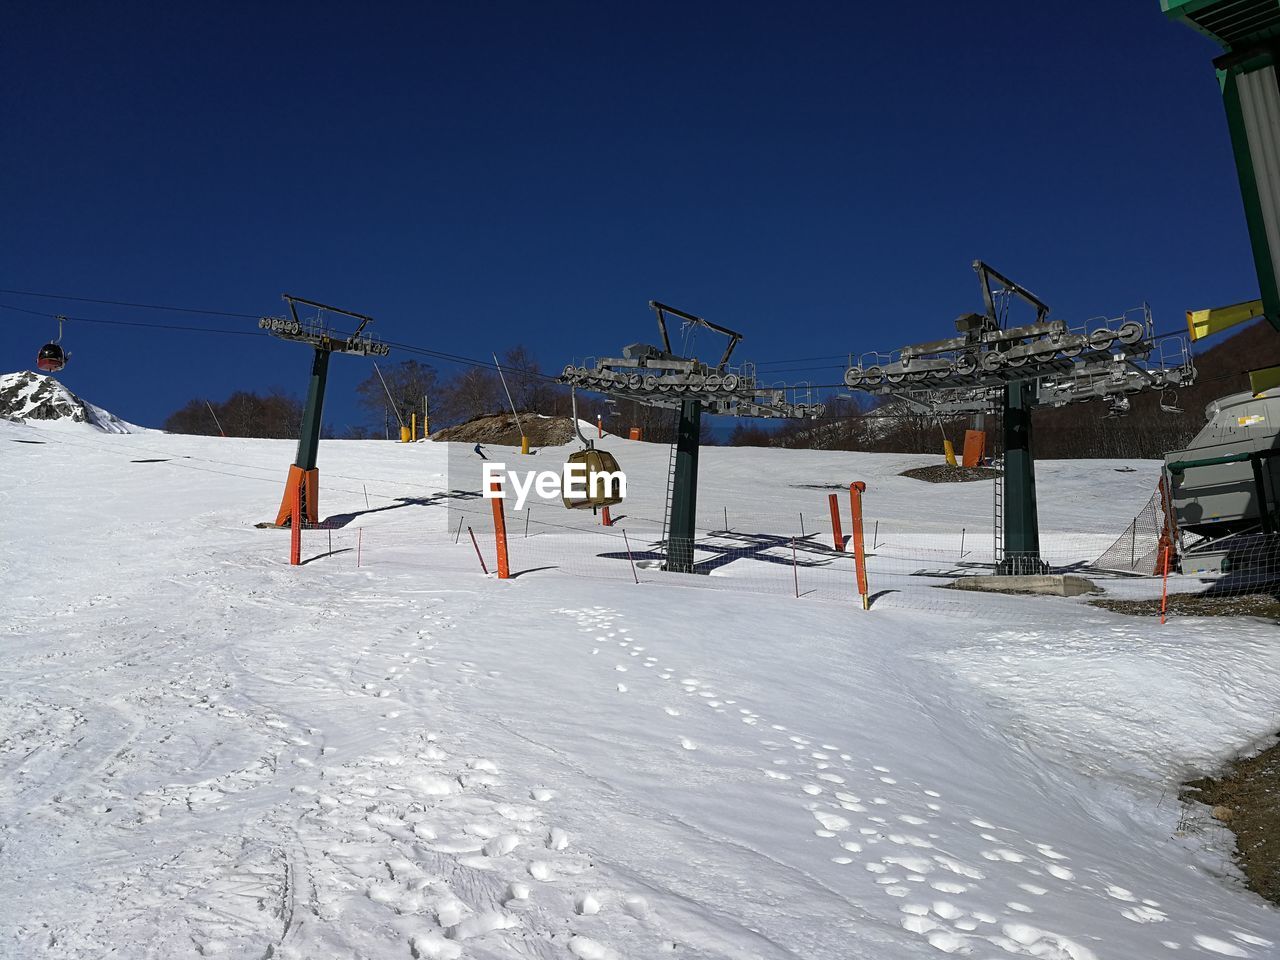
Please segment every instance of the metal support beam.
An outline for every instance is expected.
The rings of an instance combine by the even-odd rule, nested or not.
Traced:
[[[304,470],[316,468],[319,438],[321,431],[323,402],[331,351],[317,346],[315,350],[295,462],[295,465]]]
[[[1276,176],[1277,133],[1273,127],[1280,112],[1280,95],[1277,91],[1277,71],[1274,61],[1260,65],[1253,63],[1228,67],[1221,74],[1223,99],[1260,292],[1266,319],[1280,331],[1280,279],[1277,275],[1277,266],[1280,262],[1280,185]],[[1279,55],[1273,49],[1266,59],[1272,60]]]
[[[667,543],[667,571],[693,574],[700,425],[702,405],[700,401],[685,399],[681,403],[677,426],[676,455]]]
[[[1034,382],[1020,381],[1006,386],[1003,412],[1004,430],[1004,557],[997,569],[997,574],[1010,575],[1038,574],[1049,570],[1040,556],[1040,550],[1032,441],[1032,411],[1035,405]]]

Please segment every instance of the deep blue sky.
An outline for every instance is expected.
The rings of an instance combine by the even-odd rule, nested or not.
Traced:
[[[1076,320],[1150,301],[1160,330],[1180,326],[1184,310],[1257,295],[1209,41],[1162,17],[1157,0],[1083,0],[1069,5],[990,0],[981,4],[520,3],[382,4],[28,4],[7,9],[0,48],[3,148],[0,152],[0,287],[274,314],[284,290],[372,314],[383,337],[480,358],[523,340],[548,368],[655,336],[647,299],[659,298],[745,332],[740,357],[762,361],[863,352],[946,335],[956,314],[980,307],[970,261],[981,257],[1043,296],[1063,319]],[[302,349],[273,341],[72,324],[64,340],[75,356],[62,377],[73,390],[131,420],[152,425],[193,396],[223,397],[237,388],[303,388],[309,360]],[[253,323],[0,296],[0,303],[83,316],[253,327]],[[3,370],[30,368],[51,324],[3,310]],[[341,427],[358,419],[351,386],[370,371],[365,360],[336,358],[326,419]],[[797,370],[785,375],[834,383],[841,369]]]

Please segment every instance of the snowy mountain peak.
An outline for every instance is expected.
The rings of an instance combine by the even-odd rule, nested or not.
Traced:
[[[142,428],[122,420],[108,411],[84,401],[52,377],[30,371],[21,371],[0,375],[0,418],[14,422],[38,425],[64,424],[78,424],[106,433],[130,433],[141,432]]]

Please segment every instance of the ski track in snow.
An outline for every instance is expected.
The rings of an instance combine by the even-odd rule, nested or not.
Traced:
[[[67,902],[30,902],[10,935],[17,955],[85,956],[123,945],[132,956],[229,955],[298,958],[338,955],[460,957],[471,942],[470,956],[616,956],[602,913],[636,926],[654,926],[643,898],[599,885],[589,859],[548,816],[549,791],[505,782],[498,762],[460,752],[428,723],[441,692],[430,679],[438,639],[476,609],[474,600],[450,614],[431,613],[397,629],[359,632],[374,639],[336,644],[326,657],[284,672],[229,643],[207,647],[197,627],[158,650],[131,629],[130,617],[108,616],[96,634],[120,638],[97,646],[96,666],[85,668],[83,656],[34,654],[34,661],[60,663],[39,675],[45,693],[8,696],[1,705],[0,773],[5,783],[0,855],[28,866],[0,882],[0,896],[14,899],[35,874],[59,874],[72,888]],[[164,659],[165,688],[127,692],[109,703],[76,697],[75,680],[86,673],[130,670]],[[351,742],[304,719],[307,701],[357,700],[381,722]],[[177,699],[221,732],[193,756],[184,728],[193,724],[152,712],[162,698]],[[49,858],[36,851],[64,835],[80,835],[100,848],[91,858]],[[349,599],[372,621],[387,623],[393,611],[406,611],[401,598],[364,593]],[[180,757],[182,764],[163,785],[133,791],[138,767],[157,768]],[[69,921],[77,896],[95,901],[92,924]],[[460,683],[482,682],[472,661],[455,666]],[[97,597],[82,610],[121,608],[111,597]],[[144,840],[148,835],[177,828],[187,839]],[[309,616],[321,621],[330,615],[317,604]],[[147,932],[160,930],[163,945],[147,941]],[[100,762],[75,765],[85,753]]]
[[[659,681],[679,689],[693,711],[703,706],[728,722],[738,721],[767,734],[757,741],[767,764],[758,768],[767,782],[796,788],[816,823],[812,834],[833,844],[832,863],[868,871],[884,895],[897,901],[903,929],[920,936],[928,946],[943,953],[969,955],[992,946],[1009,955],[1065,960],[1098,960],[1099,954],[1083,943],[1034,925],[1035,907],[1019,900],[1002,900],[986,890],[988,877],[997,872],[1013,878],[1028,901],[1064,890],[1111,902],[1120,917],[1138,924],[1158,924],[1170,919],[1158,903],[1109,882],[1105,870],[1070,866],[1071,858],[1048,844],[975,816],[962,825],[981,840],[980,861],[964,862],[939,846],[940,834],[928,829],[935,820],[950,821],[943,792],[918,782],[899,781],[891,767],[849,753],[840,745],[792,732],[695,676],[685,676],[650,654],[630,628],[618,625],[618,611],[598,607],[584,610],[562,608],[556,612],[573,617],[590,640],[592,656],[611,649],[618,657],[637,658],[641,668]],[[1228,929],[1222,939],[1195,933],[1192,943],[1214,954],[1250,957],[1247,946],[1274,947],[1273,941]],[[685,750],[697,748],[688,737],[675,733],[675,738]],[[682,718],[685,710],[663,707],[665,718]],[[626,672],[635,661],[620,660],[613,670]],[[1184,944],[1167,939],[1161,946],[1173,952]]]
[[[242,529],[265,484],[219,476],[220,507],[194,508],[188,490],[146,485],[128,459],[167,445],[219,457],[204,440],[151,436],[108,444],[77,439],[20,448],[84,495],[70,498],[0,462],[0,511],[64,524],[38,546],[0,556],[7,592],[0,642],[0,957],[472,958],[799,958],[1034,957],[1052,960],[1126,960],[1130,957],[1272,957],[1280,934],[1274,913],[1241,893],[1220,850],[1170,836],[1176,813],[1150,814],[1170,756],[1202,766],[1263,732],[1278,703],[1255,675],[1238,676],[1241,660],[1277,675],[1268,634],[1238,626],[1220,664],[1187,625],[1157,628],[1094,612],[1061,625],[1054,618],[1083,608],[1053,601],[994,599],[990,622],[960,622],[917,612],[739,596],[573,579],[483,580],[442,537],[405,561],[368,570],[335,563],[288,569],[276,534]],[[237,465],[276,483],[282,447],[244,445],[237,460],[260,448],[270,466]],[[94,500],[99,488],[120,491],[119,517]],[[1164,711],[1151,698],[1177,697],[1187,709]],[[653,475],[665,477],[666,448],[653,455]]]

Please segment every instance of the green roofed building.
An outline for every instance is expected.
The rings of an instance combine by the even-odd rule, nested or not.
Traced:
[[[1280,274],[1280,72],[1280,0],[1160,0],[1165,14],[1214,40],[1223,50],[1214,61],[1221,87],[1243,198],[1264,311],[1269,321],[1280,331],[1280,290],[1276,281]]]

